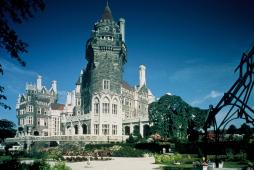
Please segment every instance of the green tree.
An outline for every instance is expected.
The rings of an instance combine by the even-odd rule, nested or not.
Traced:
[[[227,134],[231,134],[232,135],[237,133],[237,129],[235,125],[230,125],[228,129],[227,130]]]
[[[0,137],[1,141],[4,141],[5,138],[10,138],[15,136],[16,132],[15,126],[16,127],[15,123],[14,123],[11,121],[5,119],[1,119],[0,122]]]
[[[243,135],[243,140],[248,143],[250,139],[253,132],[250,126],[245,123],[244,124],[243,123],[239,129],[239,133]]]
[[[28,44],[21,40],[18,36],[16,32],[11,26],[13,23],[16,24],[20,24],[29,19],[33,17],[33,12],[37,11],[38,10],[43,10],[45,6],[43,0],[0,0],[0,49],[2,49],[6,51],[6,52],[10,54],[11,58],[18,61],[22,66],[25,66],[25,63],[21,57],[22,54],[28,52],[27,47],[28,49]],[[4,102],[8,99],[7,98],[4,94],[4,88],[0,83],[0,107],[2,107],[5,109],[12,109]],[[3,67],[0,62],[0,75],[3,75]]]
[[[170,95],[164,95],[157,101],[149,105],[149,118],[151,122],[153,125],[152,129],[152,133],[159,133],[162,137],[171,138],[186,139],[187,135],[187,129],[190,121],[192,121],[195,128],[201,128],[203,125],[207,112],[207,110],[203,110],[198,108],[194,108],[189,105],[178,96]]]

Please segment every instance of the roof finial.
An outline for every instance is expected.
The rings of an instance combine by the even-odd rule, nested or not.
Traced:
[[[108,0],[106,1],[106,3],[107,1],[106,6],[103,13],[102,18],[103,20],[107,19],[105,20],[113,20],[113,19],[110,8],[109,7]]]

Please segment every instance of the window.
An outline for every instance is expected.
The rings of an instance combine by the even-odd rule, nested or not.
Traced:
[[[97,135],[99,134],[99,124],[94,124],[94,134]]]
[[[106,114],[109,114],[109,109],[110,111],[109,105],[110,107],[109,103],[109,99],[106,97],[105,97],[102,104],[102,112]]]
[[[29,105],[28,104],[27,111],[29,112],[33,112],[33,106]]]
[[[102,134],[107,135],[109,135],[109,124],[102,124]]]
[[[109,90],[110,88],[110,81],[108,80],[103,80],[103,89],[105,90]]]
[[[28,96],[28,101],[31,101],[31,96]]]
[[[104,113],[108,114],[109,112],[109,103],[103,103],[103,113]]]
[[[76,101],[78,107],[79,105],[80,107],[81,103],[80,99],[77,99]]]
[[[41,114],[41,108],[38,108],[37,113],[40,114]]]
[[[94,114],[97,115],[98,115],[100,111],[100,107],[99,100],[98,98],[95,98],[94,103]]]
[[[29,116],[28,119],[28,124],[32,125],[30,124],[34,123],[32,122],[33,120],[31,116]]]
[[[117,135],[117,125],[112,125],[112,135]]]
[[[112,112],[113,114],[117,114],[117,104],[112,104]]]

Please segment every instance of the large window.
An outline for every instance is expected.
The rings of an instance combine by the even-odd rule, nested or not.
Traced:
[[[117,135],[117,125],[112,125],[112,135]]]
[[[94,124],[94,134],[97,135],[99,134],[99,124]]]
[[[103,80],[103,89],[105,90],[109,90],[110,88],[110,81],[108,80]]]
[[[109,112],[109,103],[103,103],[103,113],[104,113],[108,114]]]
[[[94,114],[97,115],[99,114],[100,110],[100,106],[99,99],[97,98],[95,98],[94,103]]]
[[[112,104],[112,112],[113,114],[117,114],[117,104]]]
[[[102,112],[106,114],[109,114],[110,108],[109,100],[106,96],[103,100],[102,107]]]
[[[109,135],[109,124],[102,124],[102,131],[103,135]]]

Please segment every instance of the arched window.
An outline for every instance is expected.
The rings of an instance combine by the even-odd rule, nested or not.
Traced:
[[[96,97],[94,100],[94,114],[97,115],[99,114],[100,110],[100,106],[99,99]]]
[[[78,125],[76,125],[74,126],[75,134],[78,134]]]
[[[112,114],[116,115],[118,112],[118,104],[117,106],[118,102],[117,99],[115,99],[113,100],[112,109]]]
[[[130,127],[129,126],[125,126],[125,135],[130,135]]]
[[[103,100],[102,107],[102,112],[106,114],[109,114],[109,110],[111,110],[109,108],[110,104],[108,103],[110,103],[108,98],[106,96]]]
[[[84,124],[82,125],[83,133],[83,134],[87,134],[88,133],[87,126],[88,125]]]

